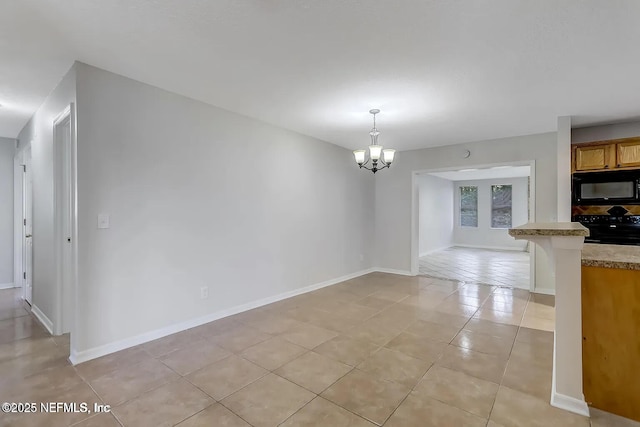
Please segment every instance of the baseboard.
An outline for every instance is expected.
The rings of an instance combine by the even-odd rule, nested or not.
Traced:
[[[550,404],[555,407],[588,417],[590,417],[589,407],[583,397],[579,399],[556,392],[556,380],[555,382],[556,374],[556,336],[554,331],[553,363],[552,368],[552,382]]]
[[[0,284],[0,290],[9,289],[14,288],[15,287],[13,282],[9,283]]]
[[[412,271],[404,270],[400,270],[385,268],[377,267],[372,269],[372,271],[385,273],[401,275],[409,276],[413,276],[415,275],[410,272]]]
[[[458,247],[471,248],[480,249],[499,250],[508,251],[527,252],[526,247],[522,248],[514,247],[490,246],[480,245],[474,245],[460,244],[456,243],[451,247]]]
[[[555,289],[549,288],[535,288],[533,292],[534,293],[549,295],[555,295]]]
[[[31,311],[35,316],[43,325],[48,331],[49,333],[53,335],[53,324],[51,320],[34,304],[31,307]]]
[[[583,400],[578,399],[552,391],[550,403],[552,406],[572,412],[581,415],[588,417],[590,416],[589,408],[586,402],[582,399]]]
[[[309,292],[329,286],[367,274],[381,270],[377,269],[371,268],[340,277],[304,287],[233,307],[190,320],[171,325],[148,332],[96,347],[81,351],[71,350],[69,361],[74,365],[84,362],[131,347],[138,345],[205,324],[226,317]],[[51,331],[51,323],[49,322],[49,331]]]

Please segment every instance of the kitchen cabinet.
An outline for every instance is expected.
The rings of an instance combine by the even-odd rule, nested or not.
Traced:
[[[607,144],[603,144],[599,145],[592,145],[581,147],[576,147],[575,152],[575,169],[579,171],[608,169],[615,160],[611,158],[611,146]]]
[[[640,271],[627,269],[586,266],[582,265],[582,319],[583,341],[583,388],[585,399],[590,406],[632,419],[640,421]]]
[[[617,149],[616,152],[616,167],[636,167],[640,166],[640,138],[633,138],[633,140],[622,142],[616,144]]]
[[[618,169],[640,169],[640,137],[628,138],[579,144],[572,145],[572,171],[588,172],[589,171],[602,171]]]

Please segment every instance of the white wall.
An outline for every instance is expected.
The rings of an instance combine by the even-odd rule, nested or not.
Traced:
[[[640,121],[632,122],[595,126],[580,128],[575,128],[571,130],[571,143],[579,143],[614,139],[616,139],[640,136]]]
[[[483,180],[455,181],[455,217],[453,237],[455,246],[464,246],[499,249],[525,250],[528,241],[516,240],[508,235],[508,230],[491,228],[491,185],[512,185],[512,227],[528,223],[528,177],[519,177],[517,178],[489,179]],[[478,186],[478,227],[460,227],[460,190],[461,186]]]
[[[75,82],[75,68],[72,67],[22,130],[18,137],[20,151],[30,144],[32,152],[33,200],[33,290],[32,303],[49,319],[54,319],[55,283],[54,245],[53,192],[53,121],[70,103],[75,102],[76,87]]]
[[[557,140],[557,217],[559,222],[571,222],[571,124],[572,118],[569,116],[558,117]]]
[[[453,182],[449,180],[430,175],[425,174],[418,176],[419,196],[419,252],[421,256],[434,251],[447,248],[453,245],[453,208],[454,204],[453,195]]]
[[[13,242],[14,238],[13,231],[13,198],[14,194],[13,189],[14,164],[13,160],[16,152],[16,139],[0,138],[0,289],[4,288],[13,287],[14,283],[13,270],[14,259]]]
[[[82,64],[77,64],[79,272],[76,350],[81,356],[135,341],[139,336],[229,308],[372,268],[374,221],[374,176],[357,168],[350,150],[276,127]],[[110,213],[111,229],[96,229],[97,214]],[[200,288],[209,286],[209,299],[200,299]]]
[[[556,132],[507,138],[416,150],[399,153],[393,167],[376,177],[376,220],[377,228],[376,265],[385,268],[411,272],[412,256],[412,229],[417,230],[417,217],[412,225],[412,203],[417,194],[412,193],[412,172],[425,170],[467,168],[474,166],[521,162],[535,160],[536,192],[536,221],[543,222],[556,221],[557,209]],[[555,288],[544,251],[536,251],[536,286],[543,288]],[[469,158],[465,158],[464,154],[467,149],[471,151]],[[413,250],[418,253],[417,238]]]

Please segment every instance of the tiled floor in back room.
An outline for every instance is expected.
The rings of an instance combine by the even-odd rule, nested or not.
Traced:
[[[111,413],[0,414],[0,426],[233,426],[437,426],[636,426],[640,425],[598,411],[589,419],[549,406],[552,356],[552,332],[545,330],[554,316],[553,297],[532,295],[526,291],[423,277],[410,277],[374,273],[246,312],[75,366],[68,364],[68,337],[50,337],[22,306],[15,290],[0,291],[0,352],[0,402],[94,402],[112,405]],[[527,317],[532,319],[527,327],[523,323]]]
[[[455,280],[479,282],[496,286],[503,286],[529,289],[530,269],[530,252],[472,248],[454,246],[446,249],[430,253],[419,260],[419,273],[431,276]]]

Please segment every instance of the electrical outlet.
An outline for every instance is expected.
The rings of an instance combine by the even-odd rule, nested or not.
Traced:
[[[205,286],[206,287],[201,287],[200,292],[201,290],[201,299],[207,299],[209,294],[209,288]]]
[[[365,255],[361,254],[359,255],[359,259],[361,262],[364,261],[364,256]]]

